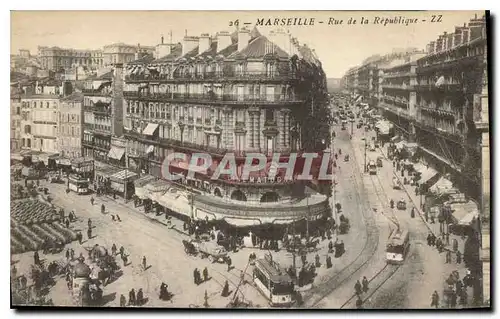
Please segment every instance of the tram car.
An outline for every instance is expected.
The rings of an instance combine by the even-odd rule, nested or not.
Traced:
[[[389,240],[386,246],[386,262],[389,264],[402,264],[406,257],[409,247],[409,234],[408,230],[402,230],[398,228],[391,233]]]
[[[255,261],[255,265],[253,273],[253,278],[254,284],[261,294],[268,300],[271,307],[287,307],[291,306],[296,302],[294,296],[295,294],[293,281],[289,274],[276,263],[272,260],[272,256],[266,254],[265,258],[259,259]]]
[[[368,164],[368,168],[370,175],[376,175],[377,173],[377,166],[375,162],[376,161],[371,160]]]

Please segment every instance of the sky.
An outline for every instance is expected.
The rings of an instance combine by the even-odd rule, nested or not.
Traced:
[[[328,77],[341,78],[349,68],[360,64],[366,58],[372,55],[389,53],[396,48],[416,47],[422,49],[444,32],[453,32],[456,26],[461,26],[476,15],[483,16],[484,11],[403,11],[399,12],[395,11],[11,11],[11,54],[17,54],[19,49],[29,49],[32,54],[36,54],[38,46],[55,46],[78,49],[97,49],[111,43],[122,42],[135,45],[152,46],[160,43],[161,34],[165,36],[165,42],[168,42],[170,30],[174,42],[179,42],[186,33],[192,36],[198,36],[202,33],[214,34],[219,31],[233,31],[237,29],[229,23],[238,20],[241,28],[245,22],[249,28],[253,28],[259,19],[277,19],[297,18],[301,18],[302,25],[306,21],[308,25],[276,26],[256,26],[263,35],[279,27],[289,31],[302,44],[306,44],[315,50]],[[408,25],[399,23],[385,25],[374,22],[398,18],[413,20]],[[342,24],[329,24],[334,18],[337,22],[342,20]],[[356,24],[348,24],[350,18],[356,20]],[[362,17],[369,24],[361,24]],[[315,25],[310,25],[313,18]]]

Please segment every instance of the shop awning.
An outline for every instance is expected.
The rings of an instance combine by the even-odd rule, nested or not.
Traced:
[[[453,183],[444,177],[442,177],[431,187],[430,187],[429,191],[433,193],[442,194],[449,192],[453,190],[454,190],[453,185]]]
[[[153,152],[154,150],[154,145],[149,145],[146,150],[146,154],[149,154]]]
[[[137,187],[142,187],[156,180],[156,179],[154,176],[150,175],[145,175],[139,178],[134,181],[134,185],[137,189]]]
[[[421,178],[419,181],[420,184],[424,184],[425,183],[431,179],[438,174],[438,172],[432,168],[426,166],[421,163],[418,163],[413,166],[415,171],[419,172],[421,174]]]
[[[56,160],[56,162],[58,165],[71,166],[71,160],[66,158],[64,158]]]
[[[148,123],[146,127],[143,131],[142,134],[151,136],[151,134],[152,136],[158,127],[158,124],[150,123]]]
[[[461,203],[451,204],[450,206],[452,210],[453,214],[453,218],[457,224],[462,225],[470,225],[474,218],[477,218],[479,215],[478,207],[476,203],[472,201],[465,203]]]
[[[396,142],[400,140],[400,136],[395,136],[391,138],[391,142]]]
[[[126,149],[113,146],[112,146],[108,154],[108,157],[120,161],[123,157],[125,153],[125,150]]]
[[[96,175],[102,176],[107,178],[120,171],[120,169],[115,167],[109,166],[106,166],[102,167],[96,167],[95,170]]]
[[[133,180],[137,178],[138,174],[129,170],[125,169],[126,170],[121,170],[118,172],[110,176],[110,179],[112,180],[121,181],[119,182]]]
[[[191,206],[188,199],[186,194],[174,187],[172,187],[160,197],[157,200],[159,204],[177,213],[182,214],[186,216],[191,216]]]
[[[146,184],[144,187],[144,188],[151,192],[157,193],[160,192],[164,192],[168,190],[168,189],[171,185],[172,184],[164,180],[161,179],[156,181]]]

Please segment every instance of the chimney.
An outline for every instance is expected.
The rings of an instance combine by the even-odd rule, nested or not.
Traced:
[[[286,33],[283,29],[279,29],[275,31],[271,31],[269,35],[269,40],[276,44],[277,46],[288,54],[293,56],[292,49],[292,43],[291,39],[290,34]]]
[[[207,33],[203,33],[205,34],[201,34],[201,36],[199,40],[199,53],[202,53],[210,49],[211,43],[211,38],[209,34]]]
[[[248,44],[250,40],[250,31],[245,29],[242,29],[238,31],[238,51],[242,51]]]
[[[171,52],[171,45],[162,43],[157,45],[155,51],[155,59],[158,59],[166,56],[170,54]]]
[[[196,48],[198,45],[199,39],[198,37],[190,36],[185,36],[183,40],[182,47],[182,55],[184,55]]]
[[[231,36],[230,36],[229,32],[225,31],[222,31],[217,33],[217,52],[219,52],[226,48],[232,44]]]

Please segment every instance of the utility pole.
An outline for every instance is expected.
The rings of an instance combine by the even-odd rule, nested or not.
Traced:
[[[364,148],[364,172],[366,173],[368,171],[367,168],[367,146],[366,139],[366,135],[365,133]]]

